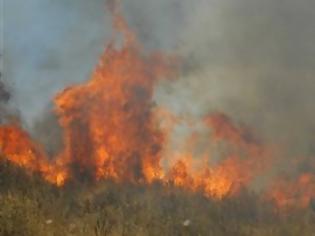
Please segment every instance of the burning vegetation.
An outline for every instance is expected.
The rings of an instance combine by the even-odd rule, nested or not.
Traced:
[[[162,165],[165,160],[163,151],[171,131],[162,129],[158,106],[153,100],[154,88],[160,80],[175,79],[179,69],[180,59],[162,52],[147,53],[141,46],[136,36],[130,29],[114,3],[110,6],[113,16],[113,26],[116,31],[116,37],[122,37],[122,44],[118,45],[114,40],[108,45],[90,79],[83,84],[75,85],[67,88],[54,98],[54,110],[63,131],[63,146],[56,156],[49,156],[41,145],[33,140],[30,136],[19,124],[8,122],[0,126],[0,148],[2,157],[32,173],[37,172],[47,181],[58,186],[84,179],[95,182],[103,179],[121,183],[129,183],[137,185],[149,185],[157,182],[164,186],[174,186],[193,192],[198,192],[211,199],[220,199],[238,195],[243,188],[247,188],[258,178],[268,173],[273,163],[273,147],[266,146],[262,141],[258,140],[250,129],[234,122],[225,114],[218,112],[207,115],[203,121],[205,127],[210,133],[208,142],[224,150],[220,152],[220,160],[214,163],[207,152],[195,157],[194,152],[180,152],[173,161],[168,160],[166,166]],[[303,173],[295,179],[285,179],[275,180],[266,191],[267,199],[275,201],[279,207],[307,207],[315,196],[315,175],[310,171]],[[0,92],[0,97],[9,98],[6,93]]]

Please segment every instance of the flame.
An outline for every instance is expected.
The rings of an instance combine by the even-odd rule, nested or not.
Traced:
[[[11,162],[19,166],[24,168],[30,172],[39,172],[47,181],[55,184],[59,186],[63,185],[67,175],[62,169],[59,169],[57,165],[51,164],[48,160],[41,146],[34,142],[32,140],[28,134],[20,127],[15,124],[8,125],[2,125],[0,128],[0,149],[2,154],[1,158],[7,158]]]
[[[114,27],[123,34],[125,42],[120,49],[116,49],[113,43],[108,46],[91,78],[87,83],[71,87],[58,94],[55,100],[56,112],[59,117],[60,123],[64,131],[64,150],[58,158],[64,161],[65,166],[75,163],[79,175],[89,175],[94,179],[111,178],[118,181],[145,182],[150,182],[161,177],[162,171],[159,165],[163,140],[163,134],[155,123],[153,115],[154,104],[152,100],[154,86],[159,79],[168,77],[172,75],[176,60],[172,57],[165,56],[160,53],[144,54],[135,37],[122,17],[114,11]]]
[[[212,144],[224,144],[225,150],[221,154],[221,161],[213,164],[209,153],[202,154],[202,158],[198,158],[192,151],[176,150],[177,154],[172,157],[172,163],[165,169],[161,164],[166,158],[163,154],[163,149],[166,145],[168,133],[181,119],[165,109],[157,106],[153,101],[154,88],[160,80],[175,77],[179,62],[176,57],[158,52],[148,54],[144,52],[135,35],[129,28],[127,23],[121,15],[116,1],[110,1],[110,9],[113,15],[113,26],[118,34],[122,35],[123,41],[122,45],[116,45],[114,39],[107,47],[91,77],[87,82],[69,87],[57,94],[54,100],[55,112],[59,119],[59,123],[63,130],[63,148],[56,157],[49,157],[41,146],[35,142],[19,125],[11,124],[0,126],[0,148],[2,157],[24,168],[30,172],[38,172],[49,182],[61,187],[69,181],[87,178],[93,181],[104,179],[110,179],[119,182],[128,182],[136,184],[149,184],[155,181],[176,186],[195,192],[201,192],[207,197],[219,199],[238,194],[243,187],[249,185],[270,166],[271,155],[270,150],[257,140],[249,129],[232,121],[229,117],[222,113],[214,113],[205,117],[204,123],[211,133],[211,137],[208,141]],[[290,184],[288,189],[285,183],[280,184],[271,195],[280,206],[295,204],[306,206],[314,195],[314,175],[306,174],[300,176],[296,182]],[[194,146],[193,139],[188,141],[190,146]],[[164,128],[161,121],[164,116]],[[299,193],[297,198],[293,192]]]
[[[213,137],[215,142],[225,142],[233,149],[222,156],[224,160],[215,165],[211,165],[208,161],[209,157],[201,159],[201,161],[190,156],[183,158],[179,158],[168,174],[168,181],[172,182],[174,185],[183,187],[193,191],[203,192],[205,196],[220,199],[226,196],[230,196],[239,193],[242,188],[249,185],[254,179],[268,167],[268,160],[267,149],[251,138],[250,132],[235,125],[232,122],[227,116],[221,113],[216,113],[208,115],[205,119],[205,122],[213,132]]]
[[[110,1],[110,7],[113,17],[113,26],[116,30],[118,36],[122,35],[123,41],[122,45],[116,45],[114,40],[107,47],[89,81],[83,84],[72,86],[59,93],[54,100],[56,113],[59,119],[60,125],[63,129],[63,143],[64,149],[50,162],[43,149],[33,142],[29,136],[20,127],[12,127],[11,132],[5,127],[0,128],[3,133],[1,142],[5,144],[10,143],[10,150],[3,144],[1,150],[3,155],[13,162],[31,171],[40,172],[47,180],[61,186],[70,179],[87,178],[92,180],[107,179],[112,179],[118,182],[127,181],[134,183],[150,183],[156,179],[160,179],[163,174],[160,166],[161,154],[164,136],[159,129],[154,116],[154,109],[155,105],[152,99],[154,87],[158,80],[172,77],[176,70],[177,60],[174,56],[168,56],[158,52],[148,54],[144,53],[136,38],[119,11],[118,2]],[[12,131],[15,138],[10,137]]]
[[[273,200],[279,208],[284,209],[300,208],[304,208],[308,207],[313,199],[315,199],[315,174],[307,172],[301,174],[294,179],[290,178],[278,178],[273,184],[267,194],[267,198]]]

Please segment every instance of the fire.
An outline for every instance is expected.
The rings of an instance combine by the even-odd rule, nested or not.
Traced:
[[[41,146],[32,141],[30,137],[22,128],[15,124],[13,125],[4,125],[0,127],[0,149],[3,156],[1,158],[6,158],[13,163],[31,172],[38,172],[43,175],[46,180],[59,186],[63,185],[67,174],[56,166],[49,162]]]
[[[191,169],[190,164],[184,160],[179,160],[172,168],[168,174],[169,180],[172,183],[176,186],[184,188],[194,192],[198,191],[203,193],[207,197],[220,199],[228,195],[231,191],[234,180],[229,178],[226,171],[220,172],[223,170],[219,168],[213,170],[207,166],[201,169],[201,174]]]
[[[179,159],[170,170],[168,174],[168,181],[172,182],[174,185],[183,187],[195,191],[203,192],[205,196],[222,199],[223,197],[237,194],[243,187],[247,186],[268,167],[268,161],[267,149],[252,139],[249,131],[238,127],[225,115],[221,113],[215,113],[205,117],[205,122],[213,132],[214,142],[224,142],[232,149],[225,154],[222,154],[224,160],[215,165],[211,165],[207,160],[212,158],[207,156],[201,161],[195,159],[191,156]]]
[[[152,100],[154,86],[159,79],[170,77],[177,60],[173,58],[157,53],[145,55],[123,18],[118,14],[114,13],[114,25],[124,36],[125,41],[120,49],[116,49],[114,43],[108,46],[91,78],[87,83],[71,87],[58,94],[55,100],[56,112],[59,117],[60,123],[64,131],[64,149],[59,158],[65,161],[66,167],[75,162],[75,171],[80,175],[89,175],[93,179],[111,178],[118,181],[145,182],[150,182],[161,177],[162,171],[159,165],[161,158],[161,150],[163,142],[163,134],[158,128],[153,116],[154,104]]]
[[[7,157],[12,162],[26,168],[31,171],[36,171],[36,170],[44,168],[45,164],[45,160],[43,159],[44,155],[40,148],[38,146],[31,142],[30,138],[27,133],[26,133],[19,127],[11,125],[6,125],[1,127],[0,132],[0,144],[1,150]]]
[[[270,150],[257,140],[249,129],[233,122],[229,117],[221,113],[214,113],[205,117],[204,124],[211,134],[208,143],[223,144],[225,148],[221,154],[222,158],[215,164],[211,162],[211,155],[206,153],[200,158],[194,156],[193,152],[180,152],[169,167],[165,168],[161,164],[164,159],[163,150],[167,141],[167,134],[172,125],[166,125],[166,130],[162,129],[160,118],[166,117],[166,123],[176,124],[180,119],[164,109],[157,106],[153,100],[154,88],[159,80],[175,77],[179,59],[171,55],[166,55],[160,52],[145,53],[134,33],[130,30],[117,5],[113,1],[110,6],[113,16],[113,26],[123,38],[123,45],[116,45],[114,41],[110,43],[101,58],[90,79],[85,83],[69,87],[59,93],[54,99],[55,111],[63,131],[63,148],[56,157],[49,157],[41,146],[35,142],[18,124],[0,125],[0,149],[3,157],[31,172],[39,172],[48,182],[61,186],[69,181],[87,178],[92,181],[97,181],[103,179],[110,179],[118,182],[128,182],[136,184],[149,184],[155,181],[176,186],[195,192],[201,192],[207,197],[219,199],[237,194],[245,186],[249,186],[257,177],[267,170],[270,164]],[[292,204],[291,198],[297,199],[299,205],[304,206],[308,204],[315,192],[314,175],[306,174],[288,186],[299,194],[297,198],[285,190],[286,184],[282,184],[272,194],[279,206]]]
[[[121,15],[115,1],[110,6],[113,16],[113,26],[123,39],[123,45],[115,45],[114,41],[109,44],[91,77],[86,83],[70,87],[59,93],[54,100],[56,113],[59,118],[60,125],[63,129],[63,148],[56,157],[48,158],[41,147],[33,142],[29,136],[19,127],[12,127],[14,139],[6,127],[0,127],[3,133],[1,143],[10,144],[10,149],[3,145],[1,153],[15,163],[31,171],[40,172],[46,179],[59,185],[63,185],[67,181],[71,179],[89,178],[91,180],[112,179],[118,182],[127,181],[134,183],[150,183],[154,180],[161,178],[163,174],[160,165],[161,153],[164,137],[156,122],[154,115],[155,104],[152,99],[154,87],[158,80],[172,77],[176,71],[177,61],[174,56],[168,56],[158,52],[148,54],[144,53],[135,36]],[[53,162],[48,161],[51,158]]]
[[[303,208],[308,207],[311,201],[315,199],[315,175],[312,173],[302,173],[297,178],[293,179],[289,179],[281,178],[276,181],[273,185],[271,189],[268,193],[268,198],[273,200],[279,208],[291,209],[292,208]]]

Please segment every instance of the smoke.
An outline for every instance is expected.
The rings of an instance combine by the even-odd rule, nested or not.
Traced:
[[[262,1],[258,0],[171,0],[135,0],[123,2],[124,11],[131,26],[148,49],[158,49],[171,51],[182,57],[183,69],[179,80],[161,83],[155,95],[157,102],[180,115],[196,120],[212,111],[223,112],[240,122],[255,128],[258,134],[268,143],[280,145],[285,151],[282,155],[290,157],[314,155],[315,114],[313,103],[315,91],[314,73],[315,63],[315,32],[313,24],[315,20],[315,2],[311,0]],[[18,104],[23,115],[29,123],[33,123],[35,118],[41,115],[54,94],[66,85],[87,80],[103,49],[104,42],[108,41],[111,31],[109,16],[103,0],[85,1],[66,1],[33,0],[26,3],[18,0],[5,1],[7,10],[5,33],[7,45],[7,69],[5,73],[15,88]],[[185,133],[186,126],[178,133]],[[201,128],[197,124],[195,129]]]
[[[270,1],[249,0],[233,1],[227,0],[221,1],[214,0],[210,1],[186,1],[187,8],[192,9],[184,15],[185,23],[180,30],[178,50],[179,54],[183,57],[186,64],[182,77],[175,83],[162,85],[157,96],[162,103],[181,114],[189,114],[195,116],[202,116],[210,111],[222,111],[239,121],[255,128],[260,135],[268,142],[282,145],[287,152],[283,155],[295,156],[314,155],[314,145],[315,115],[313,104],[315,89],[314,71],[315,61],[315,31],[312,23],[315,19],[315,2],[307,0],[298,1]],[[170,37],[175,35],[169,32]]]
[[[6,104],[9,100],[11,96],[9,92],[5,86],[5,84],[0,80],[0,103],[2,104]],[[0,74],[0,78],[1,78],[1,72]]]
[[[9,122],[18,122],[19,120],[19,114],[18,110],[14,109],[11,102],[12,96],[11,92],[12,94],[11,88],[8,87],[6,81],[3,81],[2,77],[2,73],[0,71],[0,124],[3,124]]]
[[[55,114],[48,110],[45,110],[40,117],[35,120],[31,129],[32,136],[35,137],[37,142],[42,144],[44,146],[49,157],[53,157],[57,155],[60,150],[62,150],[63,146],[62,131],[60,126],[59,125],[58,120]]]
[[[1,124],[6,117],[6,116],[7,111],[6,106],[10,98],[10,94],[6,88],[5,87],[4,83],[3,83],[0,78],[0,122]],[[1,79],[1,75],[0,73],[0,77]]]
[[[86,1],[82,0],[55,1],[49,0],[31,0],[26,2],[21,0],[14,0],[10,1],[4,1],[4,45],[6,50],[4,52],[4,78],[14,90],[16,106],[20,108],[25,124],[30,127],[34,120],[43,113],[45,113],[53,96],[67,85],[80,82],[88,78],[97,62],[111,31],[109,15],[105,13],[105,4],[103,0]]]
[[[182,58],[183,68],[180,78],[176,81],[163,81],[157,90],[155,96],[158,103],[188,121],[179,125],[174,132],[172,145],[178,147],[192,133],[197,132],[202,133],[204,128],[199,120],[210,112],[223,112],[237,121],[251,127],[264,143],[274,147],[277,160],[281,160],[275,168],[297,174],[305,171],[314,173],[312,167],[314,162],[315,116],[314,108],[315,81],[314,77],[315,67],[315,31],[313,25],[315,18],[315,2],[310,0],[296,1],[292,0],[278,1],[242,0],[238,1],[228,0],[217,0],[151,1],[136,0],[125,2],[125,9],[130,23],[148,48],[157,48],[174,51]]]

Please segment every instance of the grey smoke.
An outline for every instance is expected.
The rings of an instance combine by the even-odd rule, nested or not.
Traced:
[[[282,145],[287,152],[283,155],[293,156],[314,155],[315,121],[314,101],[315,87],[315,26],[315,2],[307,0],[297,1],[290,0],[282,1],[275,1],[243,0],[237,1],[227,0],[221,1],[213,0],[209,1],[190,1],[191,10],[185,17],[185,26],[181,29],[179,52],[186,59],[187,69],[181,79],[174,84],[167,84],[168,90],[160,89],[162,95],[157,96],[166,104],[171,104],[172,109],[184,114],[188,113],[197,116],[201,116],[210,111],[222,111],[230,115],[235,119],[257,129],[258,133],[268,142]]]
[[[5,86],[4,82],[1,79],[1,72],[0,74],[0,123],[1,125],[5,121],[7,113],[7,103],[8,103],[11,96],[9,91],[8,90]]]
[[[5,124],[9,122],[15,122],[19,121],[19,114],[18,110],[16,110],[12,104],[11,105],[12,93],[11,88],[7,85],[6,81],[3,80],[1,70],[0,73],[0,124]],[[1,60],[1,55],[0,58]]]
[[[53,96],[67,85],[73,84],[87,79],[97,61],[110,34],[110,19],[105,13],[105,3],[101,0],[90,1],[78,0],[57,1],[49,0],[32,0],[28,1],[18,0],[8,0],[4,2],[4,44],[5,48],[4,55],[4,79],[14,88],[15,96],[15,102],[21,111],[25,121],[29,127],[34,119],[42,113],[49,104]]]
[[[182,58],[184,66],[179,80],[161,83],[156,93],[157,102],[166,106],[177,113],[197,120],[210,111],[223,111],[236,120],[252,126],[265,141],[283,146],[288,156],[314,155],[315,123],[314,97],[315,91],[315,26],[315,2],[311,0],[237,0],[134,0],[123,2],[124,11],[131,26],[135,29],[147,49],[165,50],[178,55]],[[5,26],[7,69],[6,75],[15,88],[17,103],[30,124],[40,115],[55,93],[64,86],[87,79],[111,34],[109,15],[102,0],[85,1],[71,0],[66,1],[32,0],[26,2],[21,0],[9,0],[5,2],[6,9]]]

